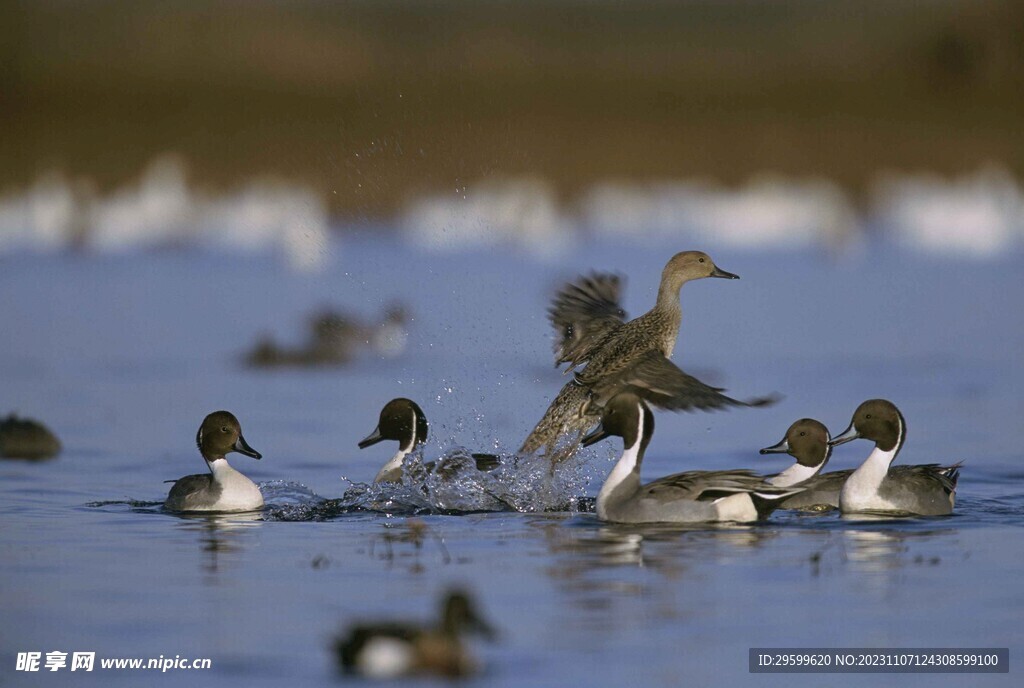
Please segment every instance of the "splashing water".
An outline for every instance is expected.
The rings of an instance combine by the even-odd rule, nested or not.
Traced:
[[[421,451],[415,452],[406,458],[403,468],[403,480],[400,485],[374,486],[384,491],[373,496],[378,500],[385,496],[393,506],[396,502],[415,507],[421,512],[458,513],[488,511],[513,511],[526,512],[578,510],[589,479],[582,471],[582,460],[563,461],[555,472],[546,458],[511,454],[496,456],[497,466],[491,470],[478,470],[475,456],[464,447],[454,446],[435,461],[424,462]]]
[[[334,499],[322,497],[301,483],[283,480],[259,482],[265,503],[262,513],[262,521],[322,521],[356,513],[380,513],[397,516],[411,516],[431,514],[456,514],[501,511],[534,512],[570,512],[593,511],[593,500],[583,496],[590,480],[579,457],[563,462],[553,471],[549,459],[539,456],[499,455],[493,456],[496,466],[490,470],[478,470],[476,457],[466,448],[456,445],[436,460],[424,461],[421,448],[405,458],[401,483],[368,483],[350,482],[342,497]],[[163,513],[163,501],[121,500],[93,502],[84,505],[93,508],[127,507],[131,510]]]
[[[324,504],[328,501],[300,483],[282,480],[274,480],[259,483],[258,487],[263,495],[265,504],[263,515],[263,520],[278,521],[305,521],[318,520]]]
[[[437,459],[425,461],[421,449],[405,457],[401,483],[350,483],[342,497],[337,499],[320,498],[302,486],[291,483],[261,483],[268,505],[264,517],[269,520],[326,520],[347,514],[371,512],[397,516],[411,516],[431,514],[457,514],[502,511],[534,512],[551,511],[592,511],[592,501],[583,496],[591,478],[582,470],[584,462],[580,459],[562,462],[554,472],[547,458],[534,456],[502,455],[492,457],[497,466],[490,470],[477,470],[477,457],[464,447],[454,446]],[[292,497],[293,503],[281,505],[280,500]]]

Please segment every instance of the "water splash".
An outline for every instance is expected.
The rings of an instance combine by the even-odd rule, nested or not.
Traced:
[[[260,482],[258,486],[263,495],[265,504],[263,511],[263,520],[272,521],[305,521],[318,520],[317,517],[324,503],[328,501],[300,483],[282,480]]]
[[[329,520],[347,515],[373,513],[389,516],[451,515],[501,511],[534,512],[566,511],[575,512],[592,510],[592,501],[583,496],[590,479],[582,470],[582,460],[563,462],[554,473],[545,458],[510,455],[486,456],[489,464],[498,463],[492,470],[477,470],[477,457],[464,447],[456,446],[437,459],[425,461],[421,449],[405,457],[402,482],[373,484],[350,482],[342,497],[334,499],[322,498],[301,485],[279,481],[260,484],[268,505],[264,510],[264,521],[300,521]]]
[[[503,455],[486,455],[488,465],[497,464],[492,470],[478,470],[477,457],[464,447],[456,446],[437,459],[425,462],[421,450],[410,454],[404,462],[402,482],[373,484],[350,482],[342,497],[333,499],[322,497],[301,483],[283,480],[259,482],[265,505],[259,517],[265,521],[324,521],[352,514],[382,514],[387,516],[450,515],[502,511],[531,512],[587,512],[593,510],[593,500],[583,496],[591,478],[583,469],[583,461],[578,458],[561,463],[554,472],[547,458],[533,456]],[[149,513],[165,513],[162,501],[126,499],[89,502],[83,506],[90,508],[127,508],[131,511]]]
[[[403,479],[399,492],[403,501],[427,512],[444,513],[463,513],[489,511],[541,512],[546,511],[578,511],[590,478],[582,470],[582,460],[563,461],[554,472],[550,462],[542,457],[509,454],[487,457],[498,465],[490,470],[477,470],[477,456],[462,446],[454,446],[434,461],[424,461],[421,453],[417,452],[407,457],[403,469]]]

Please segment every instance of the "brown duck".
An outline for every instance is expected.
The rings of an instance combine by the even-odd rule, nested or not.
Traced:
[[[664,268],[655,305],[644,315],[629,321],[619,304],[620,279],[613,275],[596,274],[565,286],[556,297],[549,311],[550,320],[556,331],[556,364],[569,363],[568,372],[584,365],[563,388],[520,448],[520,453],[531,454],[543,448],[554,463],[568,458],[575,452],[583,433],[599,419],[601,409],[612,396],[623,391],[632,391],[652,405],[669,410],[711,410],[731,406],[760,406],[774,401],[773,397],[741,401],[725,395],[722,389],[710,386],[687,374],[669,360],[675,346],[681,321],[680,290],[685,282],[710,277],[738,279],[737,275],[718,268],[708,254],[698,251],[676,253]]]

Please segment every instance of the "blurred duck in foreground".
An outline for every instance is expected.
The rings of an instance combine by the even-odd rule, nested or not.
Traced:
[[[0,420],[0,457],[12,459],[43,460],[55,457],[61,451],[61,444],[57,437],[44,425],[38,421],[28,418],[20,418],[13,413]]]
[[[617,394],[605,407],[598,428],[582,439],[583,446],[589,446],[609,436],[623,437],[624,443],[623,454],[600,490],[596,504],[597,515],[600,520],[623,523],[662,523],[749,522],[765,518],[785,499],[801,491],[800,487],[788,488],[772,486],[750,470],[692,471],[672,475],[641,485],[640,472],[643,457],[654,431],[654,416],[647,404],[632,391]]]
[[[175,481],[164,504],[166,509],[181,512],[204,511],[219,512],[248,511],[260,509],[264,503],[260,490],[251,480],[231,467],[227,462],[226,453],[237,452],[255,459],[262,459],[261,454],[249,446],[242,435],[240,425],[234,415],[226,411],[217,411],[206,416],[196,436],[196,442],[210,472],[206,474],[189,475]]]
[[[440,619],[436,626],[423,626],[418,624],[398,622],[361,624],[353,627],[337,638],[334,644],[334,651],[341,669],[347,673],[360,674],[368,678],[385,679],[415,675],[430,674],[453,678],[471,675],[479,671],[479,666],[462,643],[462,636],[472,631],[489,640],[495,638],[495,631],[481,616],[468,593],[461,590],[448,592],[443,601]]]
[[[836,446],[861,438],[871,440],[875,446],[865,462],[845,480],[839,495],[839,508],[844,513],[891,513],[917,515],[945,515],[952,512],[961,463],[945,466],[934,464],[913,465],[896,469],[891,466],[902,447],[906,437],[906,423],[901,413],[891,401],[880,399],[864,401],[857,409],[847,430],[829,442],[830,446]]]
[[[310,318],[307,342],[299,348],[290,348],[279,345],[269,336],[263,337],[245,357],[247,365],[259,368],[337,366],[346,365],[361,351],[367,349],[380,356],[388,358],[396,357],[404,351],[408,338],[406,326],[409,319],[405,308],[399,304],[393,304],[386,309],[380,322],[368,323],[330,309],[324,309]]]
[[[556,365],[570,363],[566,373],[586,364],[562,389],[518,451],[523,454],[532,454],[543,448],[554,463],[565,460],[575,453],[583,433],[597,421],[602,407],[618,392],[631,391],[656,407],[674,411],[711,410],[734,406],[761,406],[774,402],[773,397],[741,401],[724,395],[722,389],[709,386],[684,372],[668,359],[674,350],[682,318],[680,291],[685,282],[706,278],[738,279],[738,275],[719,269],[708,255],[699,251],[684,251],[673,256],[663,270],[656,303],[650,311],[629,322],[619,303],[619,277],[612,275],[596,274],[566,285],[557,295],[549,311],[549,318],[556,331]]]
[[[403,462],[406,456],[419,446],[427,442],[429,427],[425,414],[414,401],[404,398],[395,398],[387,403],[381,411],[378,424],[372,433],[358,443],[360,450],[386,440],[398,441],[399,445],[398,451],[380,470],[374,479],[374,483],[401,482],[402,478]],[[478,471],[490,471],[499,465],[498,456],[487,454],[471,454]],[[434,471],[437,462],[429,462],[423,465],[429,471]]]

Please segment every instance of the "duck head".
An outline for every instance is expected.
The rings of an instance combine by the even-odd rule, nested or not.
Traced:
[[[662,274],[662,284],[669,289],[677,290],[687,281],[711,277],[731,279],[739,279],[738,275],[723,270],[717,266],[709,255],[701,251],[684,251],[676,254],[667,262]]]
[[[227,453],[234,452],[240,453],[255,459],[262,459],[261,454],[248,445],[242,434],[239,422],[232,413],[225,411],[218,411],[207,415],[197,433],[196,440],[197,445],[204,458],[209,462],[224,457]]]
[[[622,392],[611,398],[602,410],[600,425],[580,440],[583,446],[589,446],[611,436],[623,437],[625,448],[630,448],[640,442],[640,451],[645,450],[654,432],[654,416],[647,404],[634,392]]]
[[[399,441],[402,451],[409,451],[415,446],[426,442],[428,435],[428,423],[422,410],[415,402],[405,398],[397,398],[388,402],[381,411],[378,424],[372,433],[358,443],[360,450],[385,440]]]
[[[778,444],[760,449],[760,454],[786,453],[795,458],[798,463],[809,468],[820,468],[826,464],[831,454],[830,435],[826,426],[817,420],[809,418],[803,418],[793,423],[787,431],[785,437]]]
[[[449,592],[444,598],[442,612],[442,631],[448,635],[455,636],[465,632],[475,632],[486,639],[491,640],[496,637],[496,631],[480,614],[475,603],[467,592],[463,590],[456,589]]]
[[[898,448],[905,439],[906,425],[902,415],[893,402],[883,399],[872,399],[862,403],[855,411],[849,427],[841,434],[830,441],[830,446],[837,446],[859,438],[870,439],[882,451],[889,452]]]

